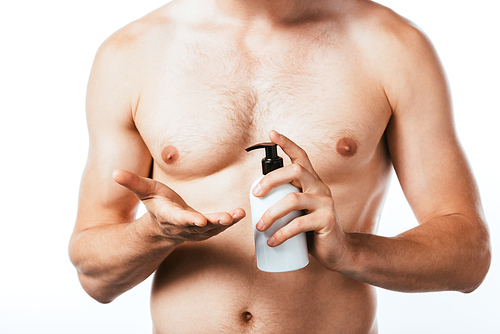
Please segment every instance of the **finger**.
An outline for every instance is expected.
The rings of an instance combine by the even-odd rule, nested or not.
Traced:
[[[304,232],[314,231],[315,233],[328,234],[329,229],[328,226],[331,226],[331,222],[335,220],[334,215],[318,210],[313,213],[296,218],[280,229],[268,239],[268,245],[271,247],[275,247],[281,245],[286,241]]]
[[[274,143],[280,146],[283,150],[290,158],[292,163],[297,163],[301,165],[308,170],[315,176],[319,178],[314,170],[307,154],[304,150],[288,138],[274,130],[269,133],[270,140]]]
[[[233,223],[239,222],[241,220],[246,217],[246,213],[244,209],[240,208],[238,208],[227,212],[232,216],[233,220]]]
[[[112,177],[114,181],[132,191],[141,200],[145,200],[151,198],[156,195],[157,188],[156,185],[157,181],[148,178],[144,178],[132,172],[126,170],[118,169],[113,172]]]
[[[314,230],[314,226],[311,223],[311,215],[302,216],[295,219],[280,229],[268,239],[267,243],[270,247],[274,247],[278,246],[282,244],[287,240],[303,232],[306,232]]]
[[[240,208],[227,212],[221,212],[205,214],[204,216],[205,216],[209,223],[213,224],[226,225],[230,225],[238,222],[246,216],[246,214],[244,210]]]
[[[328,198],[304,193],[290,193],[267,210],[263,215],[261,219],[256,226],[257,230],[264,231],[273,225],[275,221],[284,217],[292,211],[301,210],[305,210],[310,213],[328,204],[327,202]]]
[[[115,181],[133,192],[145,205],[149,213],[153,215],[160,223],[168,223],[183,226],[189,225],[204,226],[207,224],[207,219],[201,213],[197,212],[188,206],[179,195],[178,195],[171,189],[165,185],[155,180],[142,177],[130,171],[118,169],[114,171],[112,176]],[[154,198],[156,201],[149,201]]]
[[[271,172],[262,178],[260,182],[255,186],[252,192],[255,196],[260,197],[267,195],[273,188],[284,184],[291,183],[295,186],[301,188],[303,192],[307,192],[325,195],[331,195],[328,187],[306,169],[298,164],[292,164]]]
[[[133,192],[142,202],[155,198],[167,198],[183,207],[188,207],[182,198],[173,190],[164,184],[153,179],[142,177],[130,171],[118,169],[113,172],[112,176],[115,181],[116,182]]]
[[[212,213],[204,214],[205,217],[210,224],[223,225],[229,225],[233,223],[233,218],[229,213],[225,212],[215,212],[217,213]]]

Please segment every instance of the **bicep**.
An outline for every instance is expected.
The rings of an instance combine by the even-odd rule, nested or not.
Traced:
[[[88,158],[81,182],[76,230],[83,230],[94,226],[119,222],[129,222],[134,219],[139,201],[133,193],[114,182],[111,175],[115,169],[126,169],[134,172],[142,176],[148,176],[152,160],[148,149],[134,125],[132,114],[133,102],[135,90],[130,75],[116,59],[116,52],[107,49],[98,51],[90,77],[87,94],[87,118],[89,133],[89,151]]]
[[[404,63],[405,68],[401,67],[395,77],[388,95],[393,107],[393,114],[387,130],[389,148],[394,167],[406,197],[420,223],[439,216],[454,214],[477,215],[481,210],[477,187],[471,169],[457,137],[453,120],[451,99],[445,75],[435,51],[425,37],[421,36],[415,43],[414,48]]]

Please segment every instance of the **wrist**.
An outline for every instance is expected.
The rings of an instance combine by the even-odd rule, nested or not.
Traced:
[[[342,254],[338,263],[332,270],[342,274],[349,277],[354,278],[356,274],[360,272],[360,249],[359,245],[360,241],[360,236],[363,234],[357,233],[344,233],[344,240],[342,250]]]

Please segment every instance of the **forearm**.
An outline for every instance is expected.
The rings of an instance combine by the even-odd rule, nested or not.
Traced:
[[[347,233],[347,255],[338,271],[360,281],[391,290],[406,292],[419,292],[452,290],[464,292],[471,292],[480,285],[488,270],[490,262],[490,248],[487,227],[481,222],[474,222],[458,215],[452,215],[434,219],[393,238],[389,238],[366,234]]]
[[[124,292],[132,288],[150,276],[164,260],[179,244],[163,237],[159,232],[159,227],[152,217],[147,213],[142,217],[128,224],[119,223],[90,228],[74,234],[70,244],[70,257],[77,270],[83,288],[95,299],[104,303],[109,302]]]

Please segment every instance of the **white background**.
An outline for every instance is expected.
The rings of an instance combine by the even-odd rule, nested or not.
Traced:
[[[93,58],[100,44],[117,29],[164,4],[167,0],[135,1],[116,0],[62,1],[29,1],[2,1],[0,7],[0,141],[1,145],[0,258],[0,333],[151,333],[149,312],[149,280],[123,295],[109,305],[101,305],[87,296],[81,288],[67,254],[67,246],[75,219],[79,182],[86,158],[87,140],[84,106],[86,85]],[[453,94],[457,129],[477,177],[491,231],[494,250],[500,243],[499,213],[500,199],[499,143],[500,43],[499,5],[493,0],[462,1],[458,0],[379,0],[384,4],[418,24],[431,38],[447,70]],[[500,262],[494,253],[492,267],[483,285],[470,296],[454,292],[419,294],[402,294],[379,289],[379,333],[499,333]],[[415,220],[394,177],[378,233],[387,236],[393,236],[415,225]]]

